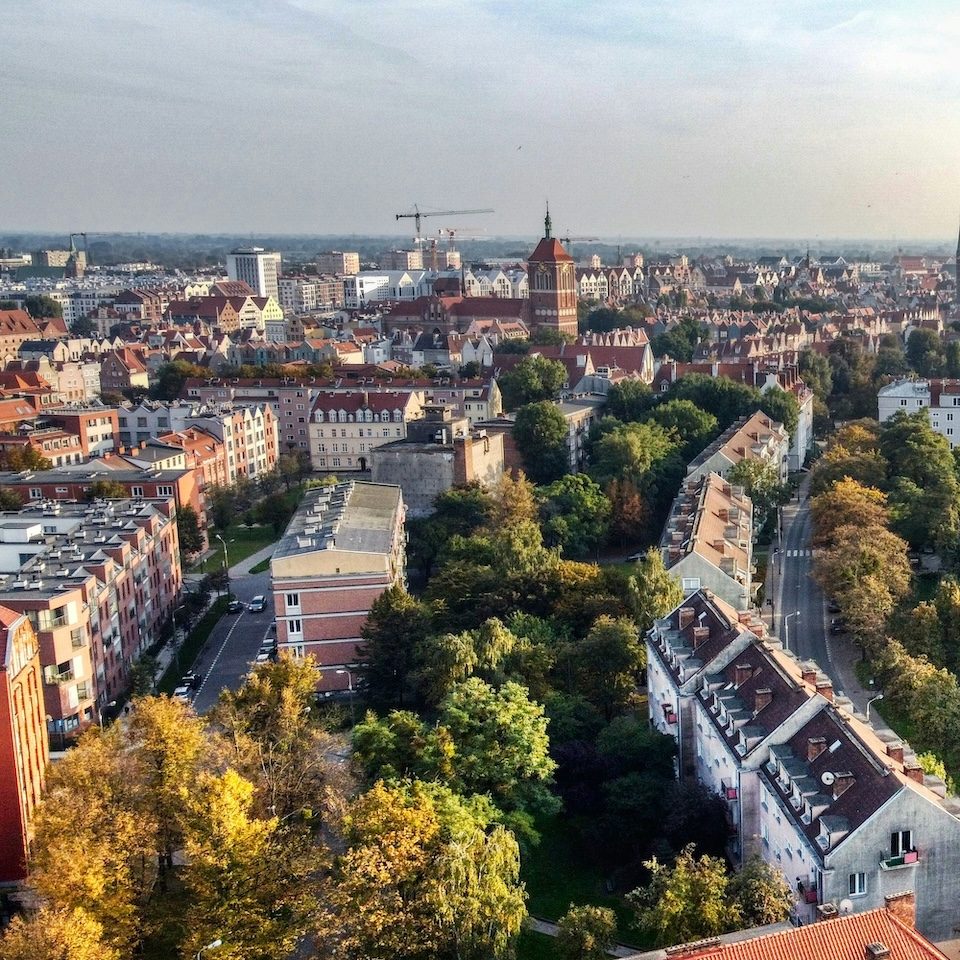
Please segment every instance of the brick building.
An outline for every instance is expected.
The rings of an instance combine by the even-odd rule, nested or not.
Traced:
[[[47,740],[38,641],[29,619],[16,611],[0,605],[0,883],[16,882],[25,879],[28,853],[32,835],[32,820],[43,790],[45,770],[49,759]]]
[[[321,668],[321,690],[346,690],[350,685],[350,675],[336,671],[350,669],[356,661],[361,631],[372,604],[383,591],[405,579],[404,505],[400,487],[350,481],[308,491],[271,559],[272,590],[278,629],[279,653],[298,658],[313,656]]]

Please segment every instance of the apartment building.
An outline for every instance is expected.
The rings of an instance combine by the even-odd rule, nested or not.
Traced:
[[[405,250],[395,249],[384,253],[380,259],[382,269],[390,271],[399,271],[424,270],[424,264],[422,250]]]
[[[271,582],[278,629],[279,654],[299,658],[312,655],[320,667],[319,687],[323,690],[345,690],[353,688],[354,676],[349,672],[356,663],[362,628],[374,600],[393,584],[405,582],[404,505],[400,487],[350,481],[308,491],[271,558]]]
[[[88,407],[72,406],[45,411],[43,419],[48,423],[78,437],[84,459],[101,456],[119,448],[119,425],[117,409],[103,406]]]
[[[359,273],[360,269],[360,258],[358,252],[349,251],[345,252],[339,251],[329,251],[317,254],[317,269],[320,274],[351,275]]]
[[[734,466],[745,459],[757,459],[774,466],[781,482],[786,482],[789,470],[790,436],[784,426],[759,410],[750,416],[739,419],[726,430],[694,459],[687,467],[688,477],[697,479],[714,472],[724,478]]]
[[[364,471],[370,469],[370,452],[377,446],[407,437],[407,423],[420,417],[425,398],[423,392],[379,391],[356,390],[351,392],[323,391],[317,395],[310,414],[309,435],[311,462],[315,470]]]
[[[26,879],[29,848],[33,835],[33,818],[42,794],[49,755],[38,641],[29,619],[16,611],[0,605],[0,884],[13,883]]]
[[[145,356],[141,351],[128,348],[123,348],[101,356],[100,361],[100,383],[103,392],[117,393],[136,388],[146,391],[150,387]]]
[[[686,594],[706,588],[737,609],[745,609],[753,603],[752,504],[742,487],[730,484],[718,475],[712,473],[702,477],[688,476],[673,503],[660,542],[660,548],[665,566],[680,582]]]
[[[920,380],[906,379],[891,383],[881,388],[878,393],[878,419],[882,424],[899,412],[911,414],[921,410],[927,410],[930,423],[934,431],[946,438],[952,450],[960,441],[960,380],[940,379]]]
[[[279,296],[278,281],[281,274],[281,255],[277,252],[269,252],[260,247],[238,248],[227,255],[226,263],[228,276],[231,281],[244,281],[260,297],[273,297],[276,301]]]
[[[175,507],[171,498],[146,501],[119,500],[88,503],[45,502],[0,514],[0,604],[26,616],[37,631],[47,725],[57,747],[99,718],[99,711],[127,687],[131,664],[155,639],[174,606],[182,585]]]
[[[707,590],[700,590],[655,624],[647,636],[649,708],[652,726],[677,740],[679,777],[699,780],[723,799],[730,830],[729,856],[738,864],[757,854],[782,873],[794,894],[794,917],[802,923],[873,910],[908,893],[915,895],[917,929],[935,941],[954,938],[960,915],[960,800],[948,796],[943,781],[924,772],[913,751],[890,730],[875,730],[814,662],[800,662],[769,637],[752,613],[740,613]]]
[[[0,310],[0,359],[12,359],[18,356],[20,347],[23,342],[40,338],[40,330],[35,320],[24,310]]]

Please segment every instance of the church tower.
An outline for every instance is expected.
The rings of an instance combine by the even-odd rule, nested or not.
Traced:
[[[573,259],[557,239],[552,237],[552,226],[548,206],[544,222],[544,236],[528,259],[528,272],[530,323],[531,329],[548,328],[576,337],[578,330],[576,280]]]

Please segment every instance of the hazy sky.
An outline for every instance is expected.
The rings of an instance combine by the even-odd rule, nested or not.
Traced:
[[[405,229],[392,216],[415,202],[436,208],[493,207],[496,214],[424,221],[425,226],[473,226],[492,234],[537,234],[547,196],[558,232],[611,237],[622,235],[934,238],[956,236],[960,203],[960,6],[953,0],[912,2],[660,0],[152,0],[0,0],[2,159],[0,163],[0,229],[386,233]]]

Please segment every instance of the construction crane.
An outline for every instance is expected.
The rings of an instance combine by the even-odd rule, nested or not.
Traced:
[[[592,243],[601,242],[600,238],[592,237],[574,237],[567,236],[559,238],[564,245],[569,245],[574,242],[587,243]]]
[[[86,260],[86,265],[90,266],[92,263],[88,247],[87,236],[86,232],[74,232],[69,235],[69,248],[71,252],[76,252],[76,248],[74,242],[74,237],[81,237],[83,241],[83,250]]]
[[[421,230],[421,219],[427,217],[448,216],[452,216],[495,213],[491,208],[463,210],[427,211],[420,211],[418,205],[414,204],[413,211],[405,213],[396,213],[395,218],[398,222],[400,219],[411,218],[415,220],[416,240],[418,244],[422,243]]]

